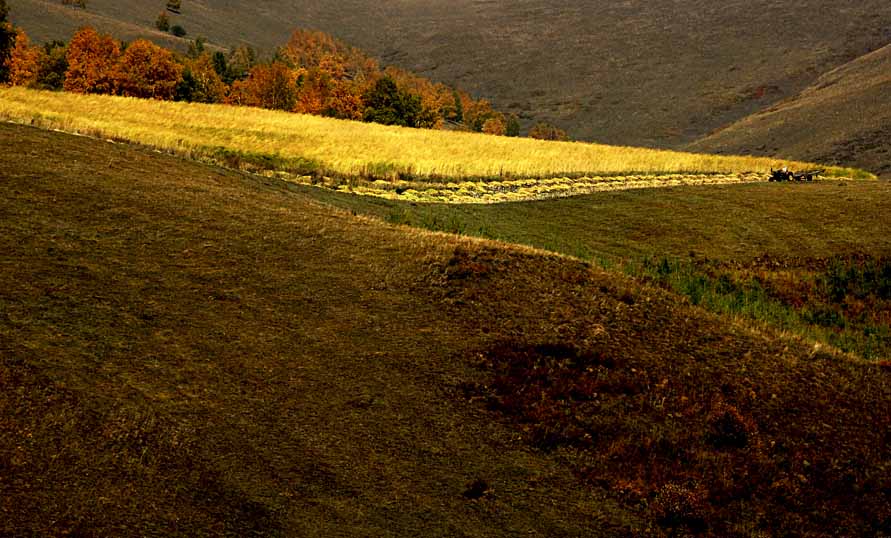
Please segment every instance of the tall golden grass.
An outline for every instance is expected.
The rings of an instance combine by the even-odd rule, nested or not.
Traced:
[[[766,172],[772,167],[787,165],[797,169],[813,167],[813,164],[762,158],[709,155],[574,142],[552,142],[469,133],[401,128],[243,107],[155,101],[121,97],[37,91],[17,88],[0,88],[0,117],[13,121],[106,138],[121,139],[195,157],[211,157],[229,152],[238,156],[270,163],[270,167],[309,169],[324,174],[384,178],[480,178],[519,177],[528,178],[617,174],[716,173]],[[853,177],[853,171],[833,168],[830,174]]]

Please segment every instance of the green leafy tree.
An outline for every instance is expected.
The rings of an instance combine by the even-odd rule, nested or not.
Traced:
[[[219,103],[225,101],[227,88],[216,71],[211,56],[206,53],[195,59],[186,60],[181,79],[176,90],[175,100],[180,101],[211,103]]]
[[[220,51],[215,51],[213,54],[211,59],[214,70],[226,84],[230,84],[234,81],[229,78],[229,72],[228,63],[225,55]]]
[[[366,107],[363,117],[364,121],[379,123],[387,125],[395,125],[411,127],[418,127],[422,119],[422,108],[420,96],[415,95],[399,90],[394,80],[389,77],[383,77],[377,81],[370,91],[365,94],[363,101]]]
[[[181,7],[181,0],[168,0],[166,4],[167,10],[176,13],[180,13]]]
[[[68,69],[67,52],[67,45],[62,41],[54,40],[43,45],[44,52],[41,56],[37,83],[40,88],[52,90],[61,90],[65,79],[65,75]]]
[[[461,98],[457,91],[453,91],[453,96],[455,104],[454,107],[454,114],[451,120],[459,123],[463,123],[464,119],[463,103]]]
[[[186,30],[182,26],[177,24],[178,25],[173,25],[170,30],[170,33],[175,36],[181,38],[186,36],[187,34]]]
[[[241,45],[230,51],[225,63],[226,67],[226,74],[221,76],[226,83],[230,85],[236,81],[243,80],[248,77],[253,67],[257,65],[257,54],[251,46]]]
[[[5,83],[9,81],[9,69],[8,62],[16,40],[16,34],[10,23],[7,21],[8,13],[8,8],[5,0],[0,0],[0,83]]]
[[[507,120],[505,135],[509,137],[518,137],[520,134],[520,125],[518,117],[514,114],[510,114]]]

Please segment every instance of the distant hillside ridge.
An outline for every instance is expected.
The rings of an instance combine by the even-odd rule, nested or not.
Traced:
[[[891,42],[891,2],[875,0],[841,3],[828,0],[709,2],[702,0],[605,0],[596,4],[575,0],[475,1],[359,1],[283,0],[208,2],[182,0],[181,14],[170,14],[171,23],[181,25],[188,33],[183,40],[158,31],[153,24],[165,3],[89,0],[85,10],[63,6],[56,0],[10,0],[11,18],[38,41],[56,38],[68,39],[78,27],[88,24],[127,40],[143,37],[177,43],[183,51],[196,36],[208,37],[208,45],[226,48],[240,43],[269,51],[287,40],[294,27],[316,28],[351,43],[388,63],[490,99],[496,109],[517,114],[525,128],[542,119],[566,130],[573,138],[615,144],[677,148],[798,93],[827,72]]]
[[[891,44],[822,75],[800,93],[699,140],[689,146],[690,150],[717,153],[747,154],[767,156],[782,155],[792,158],[853,166],[866,169],[886,178],[891,178]]]

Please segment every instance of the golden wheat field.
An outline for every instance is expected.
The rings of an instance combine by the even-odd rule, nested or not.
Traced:
[[[228,159],[262,169],[289,171],[293,173],[393,180],[400,178],[423,182],[431,179],[492,180],[515,178],[588,177],[618,175],[766,173],[771,167],[786,165],[799,169],[815,165],[764,158],[717,156],[573,142],[553,142],[470,133],[402,128],[244,107],[167,102],[109,96],[48,92],[17,88],[0,88],[0,117],[10,121],[111,139],[125,140],[199,159]],[[835,168],[827,170],[829,175],[854,177],[857,171]]]

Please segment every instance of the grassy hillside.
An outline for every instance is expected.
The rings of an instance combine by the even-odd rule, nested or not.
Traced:
[[[697,186],[619,191],[550,201],[489,205],[419,205],[367,199],[314,190],[305,191],[311,196],[354,212],[373,215],[386,221],[525,244],[582,258],[670,289],[711,310],[771,326],[821,345],[828,345],[874,360],[891,359],[891,240],[886,233],[891,213],[891,187],[885,182],[822,182],[814,184],[757,184],[726,186]]]
[[[479,2],[475,0],[391,2],[323,2],[315,0],[246,2],[238,0],[209,3],[184,0],[182,15],[173,19],[187,29],[190,37],[207,36],[212,43],[226,47],[245,42],[268,50],[285,42],[294,27],[321,28],[388,61],[492,99],[499,110],[515,111],[528,119],[549,119],[578,138],[625,145],[679,146],[794,94],[831,69],[891,42],[891,7],[882,0],[867,0],[843,5],[827,0],[801,0],[779,3],[769,0],[718,4],[701,0],[668,1],[608,0],[594,6],[578,0],[536,0]],[[164,3],[90,0],[86,12],[64,8],[52,0],[9,0],[13,21],[41,40],[52,37],[68,39],[75,28],[86,23],[128,39],[141,35],[160,39],[152,24]]]
[[[483,409],[449,397],[459,381],[479,376],[464,358],[491,338],[471,328],[469,316],[440,308],[446,290],[436,286],[435,267],[445,268],[456,247],[481,248],[468,242],[393,229],[354,218],[250,178],[123,146],[2,124],[0,128],[0,262],[3,268],[0,289],[0,469],[0,535],[105,536],[399,536],[427,529],[427,536],[537,534],[569,536],[632,524],[639,518],[598,493],[587,493],[554,456],[529,451],[508,426],[492,422]],[[488,480],[494,491],[481,500],[463,496],[476,479]]]
[[[208,159],[238,168],[287,173],[299,181],[322,181],[342,185],[346,188],[359,187],[370,194],[385,192],[414,199],[424,189],[436,191],[437,196],[485,194],[501,191],[516,192],[517,197],[534,197],[536,185],[545,191],[572,192],[573,188],[595,188],[596,184],[645,180],[634,175],[663,175],[664,181],[677,181],[673,174],[722,174],[737,182],[742,173],[766,174],[770,168],[786,164],[800,170],[817,165],[747,157],[739,158],[579,143],[551,142],[455,132],[398,128],[241,107],[164,102],[93,95],[61,94],[16,88],[0,89],[0,118],[104,138],[130,141],[200,159]],[[837,168],[826,171],[829,176],[869,177],[860,171]],[[568,178],[560,184],[539,184],[539,178]],[[460,182],[468,180],[490,182],[485,188]]]
[[[488,536],[540,534],[550,536],[675,536],[682,532],[738,537],[799,533],[827,537],[841,527],[858,536],[891,533],[887,402],[891,396],[887,367],[840,359],[767,330],[755,331],[704,312],[665,291],[570,260],[524,248],[383,225],[316,201],[275,180],[261,180],[122,145],[18,126],[0,125],[0,279],[0,468],[0,533],[32,535]]]
[[[810,86],[797,95],[752,116],[746,118],[694,143],[689,147],[698,151],[772,155],[781,154],[801,159],[852,165],[870,170],[886,177],[891,177],[891,100],[891,44],[821,76]]]

